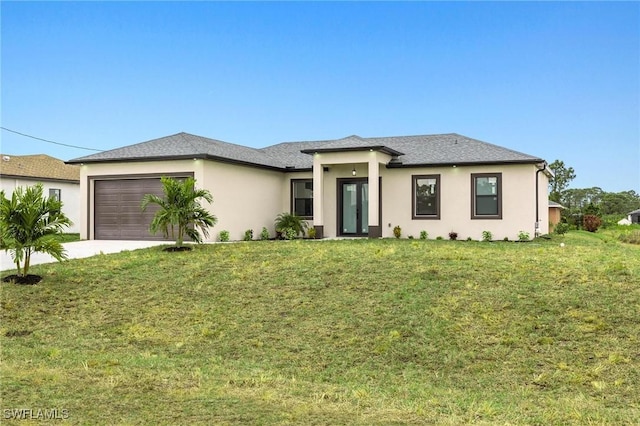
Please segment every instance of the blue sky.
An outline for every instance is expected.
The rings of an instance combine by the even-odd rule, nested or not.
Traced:
[[[456,2],[295,3],[141,2],[1,2],[1,120],[4,127],[53,141],[98,149],[111,149],[183,131],[248,146],[262,147],[285,141],[332,139],[355,134],[365,137],[445,133],[458,133],[547,159],[560,159],[576,169],[575,188],[598,186],[608,191],[640,190],[640,4],[636,2]],[[2,131],[2,153],[14,155],[44,153],[66,160],[92,153],[38,141]]]

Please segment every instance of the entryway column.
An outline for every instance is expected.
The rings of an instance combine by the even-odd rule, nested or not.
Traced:
[[[380,192],[380,181],[379,164],[377,158],[376,152],[371,152],[372,156],[368,163],[368,187],[369,191],[368,208],[368,234],[369,238],[378,238],[382,237],[382,230],[380,222],[379,224],[380,212],[380,202],[379,198]]]
[[[323,190],[324,170],[321,161],[321,154],[314,154],[313,177],[313,221],[317,239],[323,238],[324,223],[323,214]]]

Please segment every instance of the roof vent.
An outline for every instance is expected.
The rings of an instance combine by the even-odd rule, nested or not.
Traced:
[[[5,162],[10,160],[10,157],[6,155],[5,154],[2,158],[3,162],[4,160]]]

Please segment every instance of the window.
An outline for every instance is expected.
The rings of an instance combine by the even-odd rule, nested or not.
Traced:
[[[291,181],[291,192],[292,196],[291,205],[291,211],[298,216],[307,219],[313,219],[313,183],[312,179],[295,179]]]
[[[61,201],[61,190],[59,189],[55,189],[51,188],[50,190],[49,188],[49,198],[53,198],[58,201]]]
[[[502,219],[502,214],[501,203],[502,199],[501,194],[501,173],[483,174],[471,174],[472,188],[472,219]]]
[[[440,219],[440,175],[412,175],[412,205],[413,209],[412,214],[412,219]]]

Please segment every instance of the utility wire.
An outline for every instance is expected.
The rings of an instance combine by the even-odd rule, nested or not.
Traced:
[[[0,126],[0,129],[13,133],[26,137],[37,140],[43,141],[45,142],[63,146],[80,149],[101,152],[103,152],[103,150],[93,149],[94,148],[89,148],[73,145],[61,143],[45,139],[33,136],[26,134]]]

